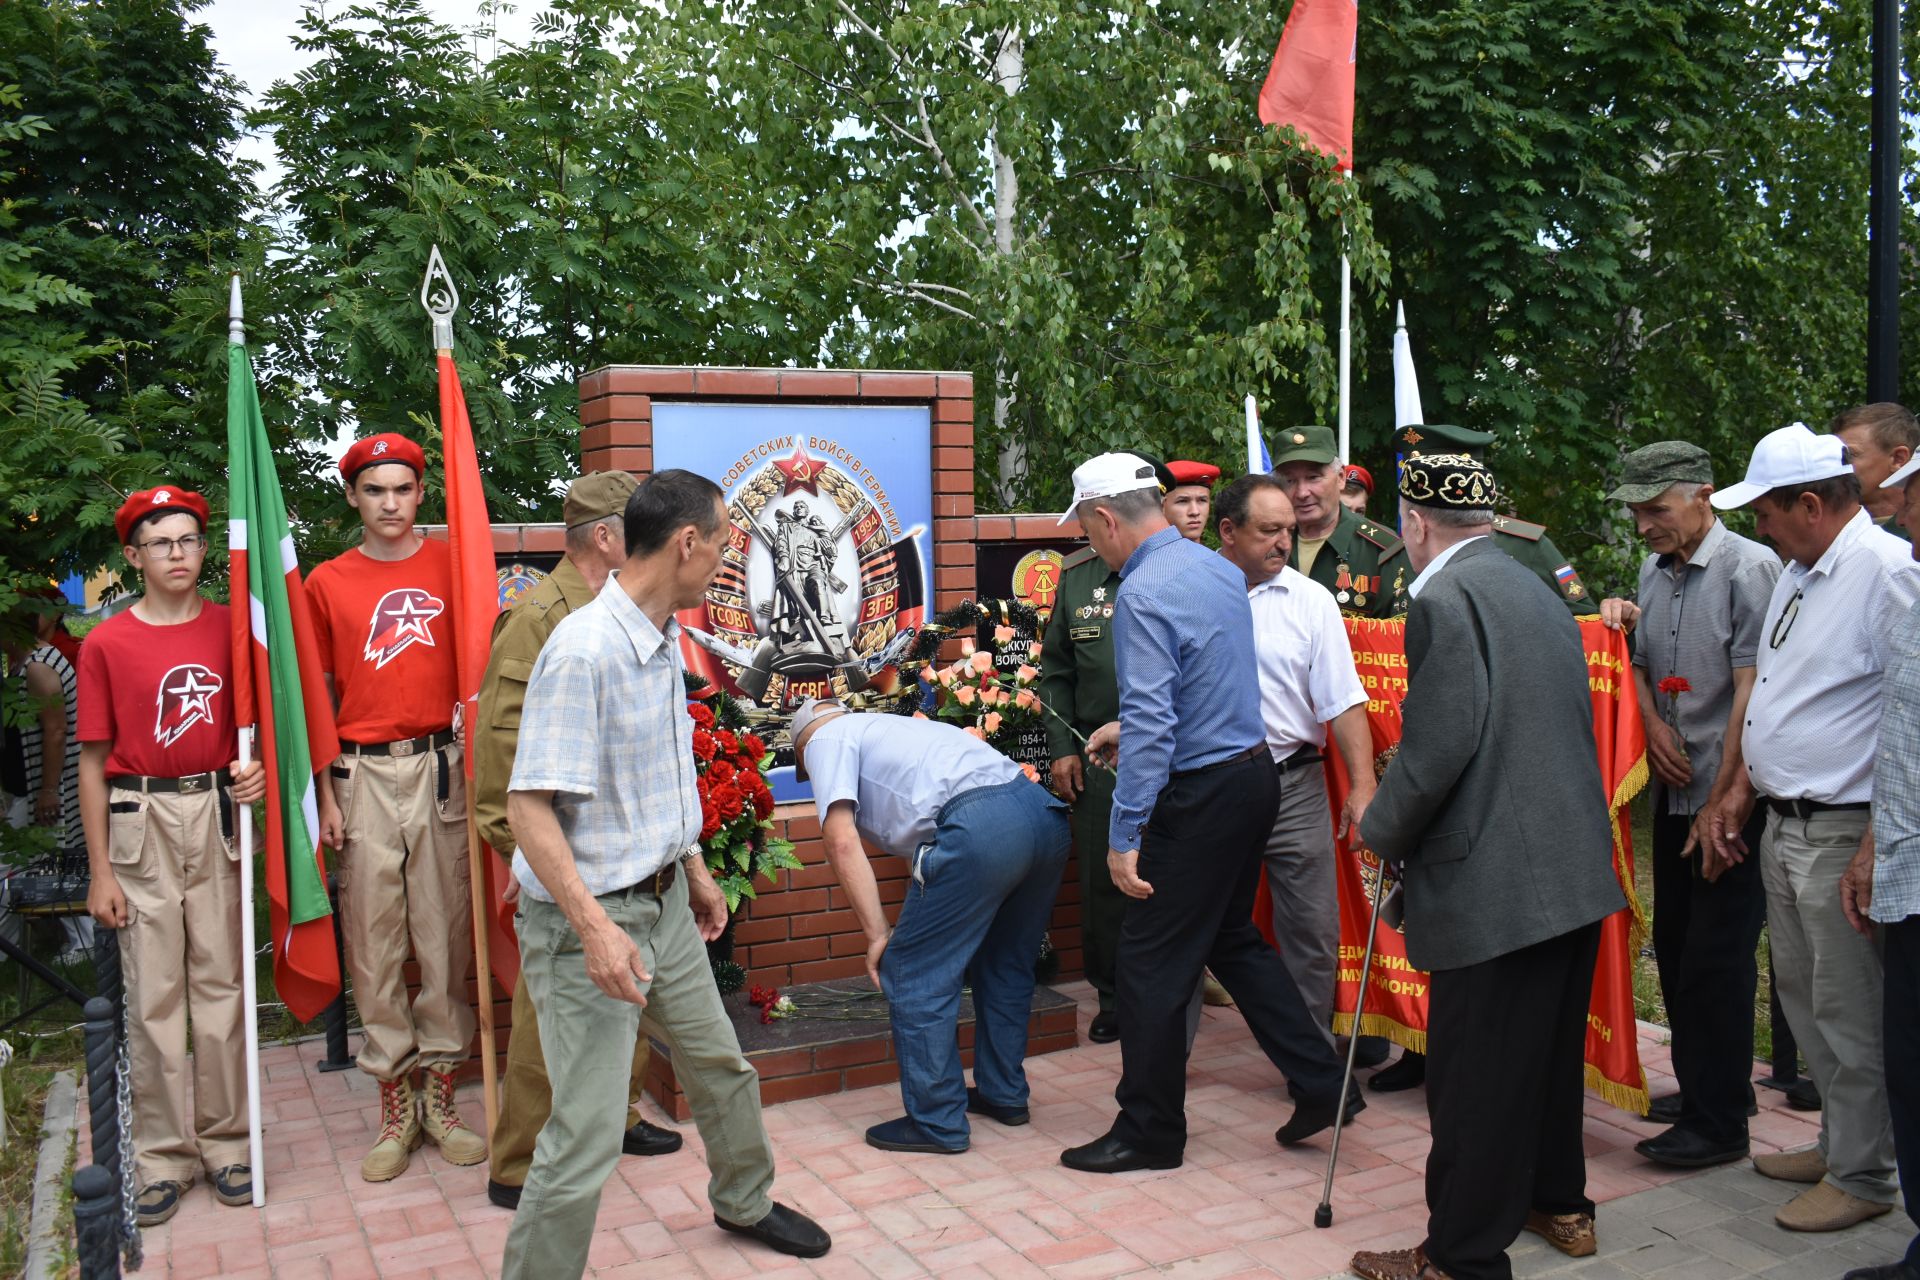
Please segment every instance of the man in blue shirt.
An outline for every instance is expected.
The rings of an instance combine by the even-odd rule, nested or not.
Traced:
[[[1077,517],[1097,554],[1122,576],[1113,623],[1121,718],[1095,732],[1088,751],[1118,760],[1107,860],[1113,881],[1130,899],[1121,929],[1116,976],[1122,1055],[1118,1118],[1106,1136],[1061,1154],[1065,1165],[1091,1173],[1180,1166],[1185,1142],[1185,1009],[1204,968],[1210,968],[1234,998],[1262,1049],[1290,1081],[1299,1105],[1275,1138],[1288,1146],[1334,1124],[1342,1069],[1277,952],[1267,945],[1251,920],[1256,884],[1278,803],[1278,774],[1265,744],[1251,614],[1243,577],[1232,565],[1168,525],[1153,465],[1135,455],[1110,453],[1094,458],[1074,471],[1074,501],[1060,523]]]

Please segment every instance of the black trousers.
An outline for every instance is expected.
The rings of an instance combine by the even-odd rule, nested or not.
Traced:
[[[1306,1005],[1278,952],[1266,943],[1251,919],[1263,852],[1278,806],[1278,773],[1264,750],[1250,759],[1170,780],[1157,799],[1143,838],[1138,873],[1154,890],[1146,900],[1129,899],[1122,922],[1116,966],[1117,1008],[1121,1031],[1122,1075],[1115,1096],[1121,1110],[1112,1133],[1132,1147],[1157,1154],[1179,1154],[1185,1147],[1186,1010],[1205,967],[1227,988],[1261,1048],[1295,1088],[1302,1103],[1333,1102],[1339,1091],[1342,1065]]]
[[[1430,1218],[1425,1251],[1453,1280],[1510,1280],[1512,1272],[1505,1250],[1518,1237],[1530,1209],[1555,1214],[1594,1212],[1587,1195],[1583,1137],[1584,1043],[1601,923],[1596,923],[1479,964],[1432,973],[1429,1012],[1428,1104],[1433,1138],[1425,1175]]]
[[[1920,1228],[1920,1065],[1920,994],[1920,915],[1910,915],[1898,922],[1882,926],[1884,975],[1883,997],[1885,1077],[1901,1185],[1909,1218]],[[1916,1234],[1903,1259],[1910,1268],[1920,1270],[1920,1234]]]
[[[1701,856],[1680,857],[1692,819],[1658,812],[1653,818],[1652,863],[1654,894],[1652,929],[1659,979],[1670,1022],[1672,1063],[1682,1097],[1680,1126],[1718,1143],[1733,1144],[1746,1140],[1748,1099],[1753,1068],[1754,1003],[1757,986],[1757,940],[1766,914],[1757,850],[1767,811],[1758,806],[1744,833],[1751,855],[1710,884],[1700,875]]]

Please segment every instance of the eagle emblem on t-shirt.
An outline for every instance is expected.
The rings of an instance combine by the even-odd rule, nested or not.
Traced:
[[[156,742],[163,748],[169,748],[196,725],[215,723],[211,699],[222,691],[224,683],[219,675],[204,665],[189,663],[172,667],[160,680],[156,699],[158,710],[155,731]]]
[[[413,644],[436,647],[428,624],[445,610],[443,602],[425,589],[409,587],[389,591],[378,602],[371,617],[369,634],[363,657],[377,669],[382,668]]]

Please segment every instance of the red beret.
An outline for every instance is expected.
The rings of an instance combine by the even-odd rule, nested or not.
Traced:
[[[1221,471],[1219,467],[1200,462],[1181,460],[1170,460],[1165,465],[1176,485],[1199,485],[1209,487],[1220,478]]]
[[[1363,467],[1355,464],[1346,466],[1343,481],[1343,487],[1358,484],[1371,496],[1374,492],[1374,482],[1369,471]]]
[[[180,511],[194,516],[204,533],[209,517],[209,505],[201,495],[183,488],[165,485],[129,495],[116,512],[115,527],[123,545],[130,545],[133,529],[137,523],[149,516],[169,511]]]
[[[341,471],[346,482],[351,485],[359,472],[371,466],[389,463],[401,463],[411,468],[419,478],[424,476],[425,459],[421,447],[406,437],[396,433],[382,433],[355,441],[346,453],[340,464]]]

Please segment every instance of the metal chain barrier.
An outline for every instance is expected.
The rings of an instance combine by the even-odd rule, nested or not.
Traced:
[[[100,996],[86,1007],[89,1024],[88,1052],[90,1109],[96,1117],[93,1128],[96,1162],[119,1179],[118,1229],[127,1271],[138,1270],[143,1260],[143,1246],[137,1219],[137,1175],[133,1147],[130,1053],[126,1022],[126,992],[116,930],[99,930],[95,960]],[[104,1091],[93,1064],[97,1053],[94,1022],[102,1016],[110,1025],[112,1050],[112,1134],[106,1134],[99,1118]],[[102,1000],[111,1006],[106,1010],[95,1009]]]

